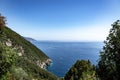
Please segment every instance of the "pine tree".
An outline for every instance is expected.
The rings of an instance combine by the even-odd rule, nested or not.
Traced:
[[[106,40],[105,42],[104,40],[105,46],[104,45],[103,50],[104,51],[100,52],[100,57],[101,57],[98,64],[98,69],[97,69],[99,77],[102,79],[100,80],[120,80],[120,21],[118,20],[112,24],[112,30],[111,28],[108,36]]]

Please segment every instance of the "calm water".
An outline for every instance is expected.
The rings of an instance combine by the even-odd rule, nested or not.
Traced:
[[[102,49],[103,43],[101,42],[40,42],[37,41],[32,43],[34,44],[39,48],[47,55],[52,59],[53,63],[47,68],[48,70],[49,71],[58,76],[59,77],[63,77],[65,74],[76,61],[76,60],[80,60],[82,59],[87,60],[89,59],[93,64],[97,64],[97,61],[99,57],[99,53]]]

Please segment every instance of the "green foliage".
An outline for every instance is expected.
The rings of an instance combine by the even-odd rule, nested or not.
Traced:
[[[79,80],[98,80],[96,75],[96,71],[94,70],[92,71],[87,71],[82,73],[82,75]]]
[[[57,80],[57,77],[54,75],[45,70],[40,68],[36,63],[37,60],[41,61],[41,62],[49,58],[40,50],[32,44],[26,40],[18,34],[10,29],[6,27],[5,28],[3,34],[0,34],[0,59],[3,59],[1,60],[0,61],[0,66],[2,66],[2,67],[0,69],[1,69],[0,71],[1,77],[0,77],[1,79],[0,80],[30,80],[34,79],[41,80]],[[19,56],[16,54],[18,54],[20,50],[16,48],[20,48],[18,47],[22,47],[24,51],[25,52],[21,55],[23,56]],[[8,41],[8,38],[11,42],[12,46],[9,46],[9,48],[6,44],[6,41]],[[6,67],[3,67],[4,65],[3,66],[2,65],[3,61],[5,63]],[[16,55],[13,55],[14,54]]]
[[[17,54],[16,51],[15,51],[9,47],[8,47],[4,45],[0,42],[0,78],[2,79],[4,74],[5,76],[8,72],[9,70],[10,72],[11,67],[14,65],[17,58]],[[4,78],[5,78],[5,77],[4,76]]]
[[[96,80],[96,78],[94,79],[93,75],[94,76],[95,76],[95,72],[93,64],[92,66],[89,60],[87,61],[83,60],[79,61],[79,59],[70,69],[66,75],[65,75],[64,79],[67,80],[90,80],[89,78],[91,78],[91,80],[95,80]]]
[[[50,73],[43,69],[42,69],[39,67],[34,63],[29,61],[29,60],[22,57],[19,57],[18,61],[15,63],[17,63],[16,66],[21,67],[22,67],[24,71],[28,73],[29,77],[31,74],[32,77],[37,78],[46,79],[51,80],[55,80],[58,78],[56,76]]]
[[[105,45],[103,48],[103,50],[100,54],[100,58],[101,57],[98,64],[98,68],[97,70],[98,74],[101,79],[102,80],[120,80],[120,21],[118,20],[112,24],[112,30],[111,28],[108,36],[105,42],[104,41]]]
[[[31,76],[30,78],[27,73],[20,67],[14,67],[16,66],[12,67],[11,72],[13,76],[14,76],[16,80],[30,80]]]

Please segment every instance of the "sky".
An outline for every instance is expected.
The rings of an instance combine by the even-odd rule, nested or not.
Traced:
[[[0,0],[0,13],[6,17],[7,21],[7,26],[21,35],[27,37],[29,37],[33,38],[37,40],[62,41],[104,41],[106,38],[108,34],[111,27],[111,24],[117,20],[120,19],[120,0]]]

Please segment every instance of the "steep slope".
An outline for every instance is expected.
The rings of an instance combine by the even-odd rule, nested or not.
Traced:
[[[5,27],[2,34],[0,34],[0,42],[2,45],[11,49],[11,50],[9,51],[14,50],[18,56],[15,62],[15,64],[12,68],[10,72],[10,74],[14,76],[15,80],[19,80],[19,79],[21,80],[21,77],[27,75],[27,78],[23,77],[22,80],[30,80],[35,79],[39,80],[37,79],[48,80],[57,80],[57,77],[44,69],[42,68],[44,68],[48,65],[50,64],[50,60],[48,56],[47,56],[40,50],[35,46],[28,41],[26,40],[21,36],[9,28],[7,27]],[[6,52],[4,51],[0,50],[2,51],[1,52]],[[13,79],[8,79],[11,80]],[[3,53],[5,54],[7,53]],[[24,73],[26,74],[23,74]]]
[[[22,54],[28,58],[28,59],[33,60],[37,59],[42,61],[48,58],[44,53],[35,46],[28,41],[26,40],[18,34],[7,27],[5,27],[4,32],[6,35],[6,37],[8,40],[9,38],[12,43],[13,48],[14,47],[17,46],[21,46],[24,50],[24,54]]]

